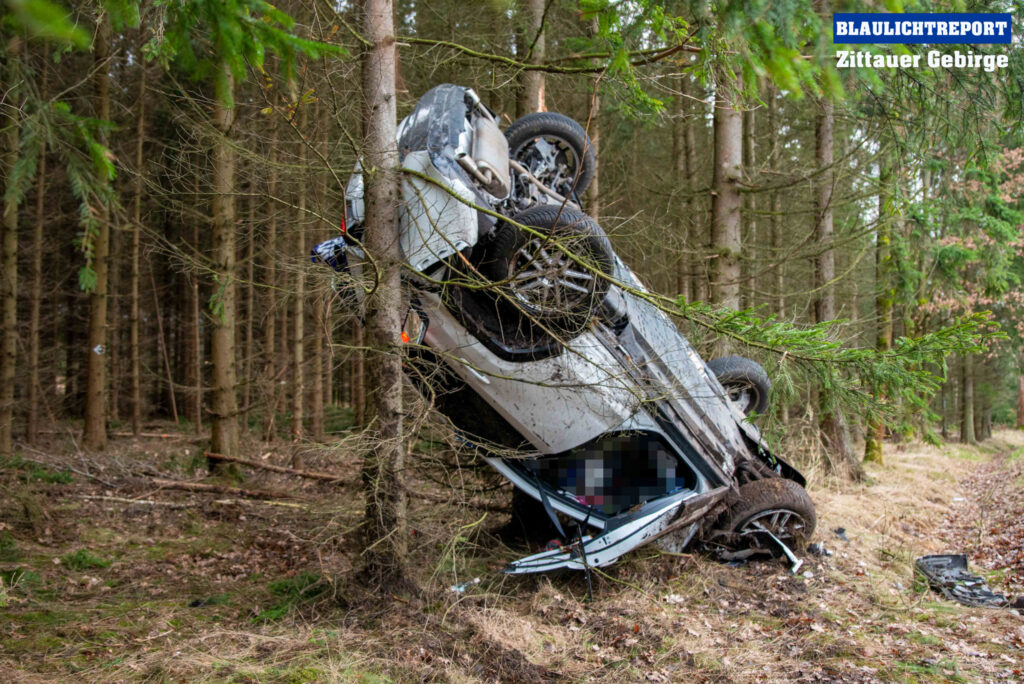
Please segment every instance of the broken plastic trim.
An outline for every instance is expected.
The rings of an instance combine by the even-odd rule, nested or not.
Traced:
[[[603,567],[613,563],[626,553],[667,533],[685,526],[704,516],[720,499],[727,488],[723,487],[695,495],[691,492],[682,492],[655,500],[642,505],[631,513],[620,514],[608,520],[603,532],[595,536],[580,537],[570,547],[538,553],[509,563],[503,571],[509,574],[521,574],[550,571],[563,568],[586,571],[588,567]]]
[[[994,593],[980,576],[969,573],[967,556],[963,554],[950,554],[946,555],[929,555],[918,558],[915,562],[915,570],[925,577],[932,589],[942,594],[947,598],[969,606],[1005,606],[1008,602],[1004,595]]]

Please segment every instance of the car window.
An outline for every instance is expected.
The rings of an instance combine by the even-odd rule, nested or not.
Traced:
[[[556,491],[563,491],[580,503],[606,515],[615,515],[634,506],[682,489],[693,488],[696,483],[696,476],[656,432],[634,432],[605,435],[591,442],[562,454],[526,461],[525,465],[546,484]]]

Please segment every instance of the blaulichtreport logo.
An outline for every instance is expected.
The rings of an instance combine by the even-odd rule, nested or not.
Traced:
[[[838,13],[833,15],[833,43],[910,44],[929,44],[934,43],[957,44],[1009,44],[1011,40],[1011,14],[1007,13]]]
[[[1012,43],[1012,19],[1010,13],[835,13],[833,17],[833,44],[911,45],[1007,45]],[[884,48],[879,50],[836,50],[837,68],[893,68],[974,69],[992,72],[1008,66],[1009,56],[989,49],[982,52],[932,49],[922,53],[912,51],[899,54],[888,53]]]

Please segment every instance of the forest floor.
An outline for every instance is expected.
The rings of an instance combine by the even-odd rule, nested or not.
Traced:
[[[1002,432],[980,447],[888,445],[885,466],[869,465],[870,481],[863,485],[821,484],[810,488],[820,519],[815,537],[835,555],[811,557],[794,577],[779,560],[729,566],[698,555],[672,555],[645,548],[595,576],[595,602],[584,603],[585,585],[579,574],[507,578],[497,569],[527,550],[504,547],[491,533],[506,518],[499,513],[416,498],[411,501],[410,565],[422,591],[370,604],[345,579],[354,565],[361,500],[355,485],[322,483],[253,471],[243,486],[289,492],[292,498],[258,501],[155,487],[153,477],[188,479],[202,475],[200,443],[184,435],[115,439],[104,456],[83,456],[68,438],[0,464],[0,682],[97,681],[317,682],[322,681],[656,681],[787,681],[874,682],[1019,681],[1024,679],[1024,618],[1012,609],[970,608],[946,600],[914,581],[912,561],[925,553],[964,552],[993,589],[1013,598],[1024,592],[1024,432]],[[357,465],[326,449],[305,454],[305,468],[356,474]],[[255,452],[253,458],[281,462],[283,454]],[[423,484],[443,501],[446,488]],[[461,594],[448,587],[470,581]]]

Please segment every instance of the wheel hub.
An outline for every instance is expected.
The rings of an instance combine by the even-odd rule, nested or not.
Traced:
[[[595,277],[570,258],[560,246],[553,245],[550,240],[535,238],[516,252],[510,287],[517,300],[522,303],[529,313],[542,316],[556,316],[569,314],[587,305],[595,290]]]

